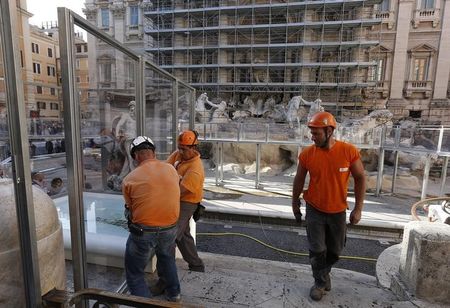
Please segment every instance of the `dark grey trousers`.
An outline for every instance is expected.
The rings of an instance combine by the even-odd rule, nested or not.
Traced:
[[[331,270],[332,265],[336,263],[339,259],[341,252],[345,245],[346,239],[346,212],[331,214],[320,212],[307,203],[306,208],[306,223],[307,235],[309,246],[309,257],[316,286],[320,287],[324,287],[328,276]]]
[[[189,223],[190,219],[197,208],[197,204],[181,201],[180,206],[180,216],[177,225],[178,230],[177,231],[176,243],[181,253],[184,260],[189,264],[189,268],[204,268],[204,262],[199,258],[194,240],[190,233],[190,228]]]

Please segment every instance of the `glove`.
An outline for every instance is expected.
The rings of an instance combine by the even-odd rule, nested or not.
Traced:
[[[205,211],[205,207],[201,204],[199,203],[196,210],[193,214],[193,216],[192,216],[195,222],[197,222],[203,215]]]
[[[295,213],[294,214],[295,218],[297,223],[300,224],[301,224],[302,220],[302,214],[301,212],[297,212]]]

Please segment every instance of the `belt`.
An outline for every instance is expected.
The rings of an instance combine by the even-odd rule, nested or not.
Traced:
[[[173,224],[173,225],[161,227],[152,226],[148,226],[138,225],[141,229],[145,232],[145,231],[150,232],[160,231],[169,230],[177,226],[175,225],[177,224]]]

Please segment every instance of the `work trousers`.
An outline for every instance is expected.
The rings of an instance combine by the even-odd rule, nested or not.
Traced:
[[[196,246],[193,238],[190,233],[190,227],[189,225],[190,219],[197,208],[197,204],[181,201],[180,206],[180,214],[179,219],[177,225],[177,232],[175,242],[181,253],[183,258],[188,264],[190,269],[200,270],[204,270],[204,264],[198,255]],[[161,262],[157,261],[157,269],[160,281],[164,283],[165,282],[162,278],[160,274],[160,263]],[[175,255],[175,244],[172,251],[173,255]]]
[[[331,270],[332,265],[336,263],[339,259],[341,252],[345,245],[346,239],[346,211],[332,214],[321,212],[319,211],[312,206],[308,204],[306,206],[306,221],[307,237],[309,245],[309,256],[316,287],[324,287],[328,276]]]
[[[198,255],[196,245],[193,237],[191,236],[189,223],[190,219],[197,208],[197,204],[181,201],[180,206],[180,216],[177,225],[178,230],[177,231],[176,244],[180,251],[184,260],[189,264],[189,268],[204,269],[204,264]]]

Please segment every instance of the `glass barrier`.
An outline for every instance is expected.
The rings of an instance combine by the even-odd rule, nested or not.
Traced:
[[[178,83],[178,132],[179,132],[185,129],[184,127],[188,128],[189,127],[189,123],[191,119],[190,110],[191,106],[194,96],[194,94],[192,90]]]
[[[16,204],[13,184],[12,179],[8,178],[11,173],[11,150],[9,137],[7,99],[5,83],[5,77],[3,47],[3,39],[0,34],[0,160],[0,194],[2,197],[2,204],[0,208],[0,227],[0,262],[2,274],[2,282],[0,285],[1,305],[7,307],[21,307],[25,306],[25,288],[23,278],[21,252],[17,221]]]
[[[172,120],[173,111],[172,107],[174,102],[174,81],[148,65],[145,68],[145,108],[146,112],[145,119],[145,135],[151,138],[156,147],[157,158],[164,159],[172,152],[172,137],[173,133]]]

